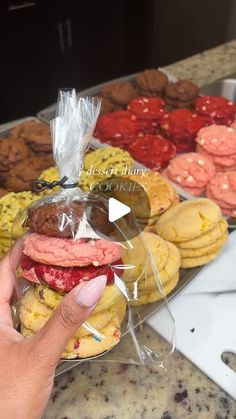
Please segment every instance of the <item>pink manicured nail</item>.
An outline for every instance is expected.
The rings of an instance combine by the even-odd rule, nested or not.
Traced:
[[[103,292],[106,285],[107,280],[107,276],[105,275],[101,275],[85,283],[79,290],[76,296],[76,299],[79,304],[89,308],[96,304],[100,298]]]

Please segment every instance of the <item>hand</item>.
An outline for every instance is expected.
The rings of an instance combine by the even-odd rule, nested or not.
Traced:
[[[1,418],[8,419],[19,417],[23,419],[33,419],[41,417],[49,399],[53,384],[55,369],[62,353],[68,341],[88,317],[100,298],[106,285],[106,276],[103,275],[81,285],[76,286],[63,300],[44,327],[34,336],[26,339],[14,329],[11,314],[10,301],[13,294],[16,281],[15,273],[20,261],[24,241],[20,239],[0,262],[0,388],[0,396]]]

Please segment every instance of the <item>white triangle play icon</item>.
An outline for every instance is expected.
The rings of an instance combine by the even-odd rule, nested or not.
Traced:
[[[131,208],[119,201],[114,198],[109,198],[108,207],[108,217],[110,222],[113,222],[121,218],[127,214],[131,212]]]

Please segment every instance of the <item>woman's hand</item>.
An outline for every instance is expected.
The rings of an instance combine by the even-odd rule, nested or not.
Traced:
[[[18,417],[22,419],[32,419],[41,417],[45,409],[52,390],[55,368],[68,341],[87,318],[99,300],[106,285],[106,276],[103,275],[81,285],[76,286],[63,300],[45,326],[34,336],[26,339],[14,329],[11,314],[10,301],[13,294],[16,281],[15,273],[19,264],[22,252],[23,240],[20,240],[0,262],[0,412],[1,419],[12,419]]]

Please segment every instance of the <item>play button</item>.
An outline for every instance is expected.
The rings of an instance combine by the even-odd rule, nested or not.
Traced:
[[[130,213],[131,211],[130,207],[129,207],[121,202],[114,198],[109,198],[108,203],[108,217],[110,222],[114,222],[118,220],[124,216]]]
[[[151,209],[149,199],[144,186],[141,178],[139,183],[134,181],[126,177],[113,177],[100,182],[98,182],[91,185],[91,190],[88,195],[86,207],[86,218],[90,226],[95,233],[103,239],[122,242],[130,240],[140,234],[141,231],[144,230],[149,221]]]

